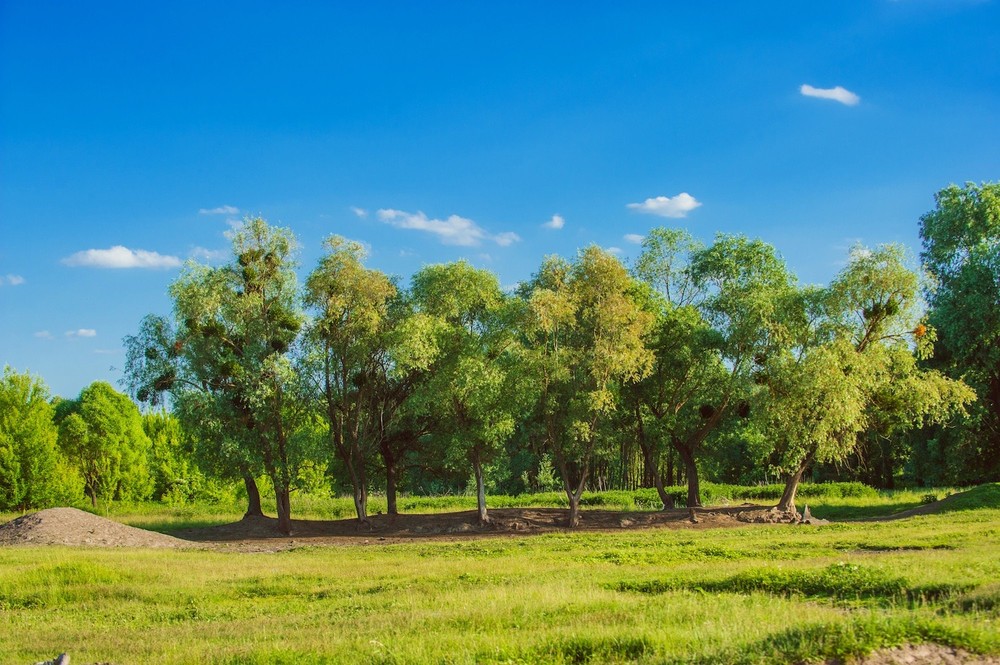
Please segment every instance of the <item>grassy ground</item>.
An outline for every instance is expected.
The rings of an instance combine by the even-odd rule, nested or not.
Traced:
[[[0,549],[0,662],[35,662],[68,650],[74,662],[211,662],[215,663],[352,662],[391,663],[429,662],[570,663],[622,661],[779,663],[853,655],[896,643],[932,641],[1000,655],[1000,484],[978,488],[943,513],[884,523],[840,523],[822,527],[756,526],[737,529],[558,534],[519,538],[344,548],[305,548],[274,554],[18,547]],[[827,509],[857,516],[920,505],[921,496],[815,498],[809,505],[822,517]],[[166,530],[181,519],[148,511],[139,517]]]

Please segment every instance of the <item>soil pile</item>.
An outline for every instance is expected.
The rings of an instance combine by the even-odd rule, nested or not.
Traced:
[[[161,548],[166,547],[189,547],[193,545],[173,537],[128,526],[73,508],[53,508],[26,515],[0,526],[0,545],[52,545]]]

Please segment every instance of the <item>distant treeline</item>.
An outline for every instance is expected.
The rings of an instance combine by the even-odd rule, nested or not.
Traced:
[[[0,388],[0,510],[90,499],[203,500],[241,482],[250,514],[260,513],[259,478],[273,490],[281,529],[289,531],[293,489],[331,489],[352,494],[358,519],[366,521],[368,492],[385,491],[389,513],[397,511],[396,493],[477,492],[480,518],[487,521],[486,494],[563,490],[575,525],[584,490],[655,488],[665,506],[676,501],[666,486],[685,483],[687,506],[701,505],[700,479],[747,485],[778,482],[785,486],[779,505],[790,510],[801,479],[861,481],[871,486],[965,484],[1000,479],[1000,184],[968,185],[939,191],[936,208],[921,218],[922,268],[899,246],[855,247],[845,268],[825,287],[800,285],[770,244],[741,236],[721,235],[705,246],[680,229],[653,229],[644,240],[642,254],[631,267],[594,245],[571,259],[548,256],[531,279],[506,293],[494,275],[462,261],[423,267],[404,288],[397,279],[365,266],[363,245],[335,236],[303,285],[297,281],[293,233],[249,218],[234,235],[231,259],[223,266],[189,264],[169,289],[175,308],[170,316],[148,315],[126,342],[125,391],[146,409],[104,383],[93,383],[75,400],[52,400],[41,379],[6,368]]]

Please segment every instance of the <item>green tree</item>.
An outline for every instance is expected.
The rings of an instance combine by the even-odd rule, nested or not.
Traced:
[[[148,465],[150,442],[143,429],[141,414],[129,397],[116,391],[106,382],[94,382],[81,392],[77,400],[65,403],[63,411],[66,415],[60,423],[59,446],[79,470],[83,478],[86,492],[95,507],[99,498],[106,500],[140,500],[149,497],[153,488]]]
[[[48,388],[40,378],[16,372],[13,368],[5,365],[0,385],[0,510],[25,510],[76,501],[82,494],[82,482],[75,470],[67,462],[57,445],[58,429],[53,421],[54,410],[50,403]]]
[[[357,519],[367,523],[368,469],[372,458],[379,449],[383,433],[381,416],[386,415],[379,407],[385,397],[383,393],[384,381],[380,381],[390,354],[391,326],[390,305],[398,293],[393,281],[383,273],[363,267],[364,249],[361,245],[334,235],[325,242],[327,252],[306,281],[305,302],[318,313],[308,331],[308,350],[305,355],[306,372],[314,378],[314,392],[326,423],[329,444],[346,469],[352,488]]]
[[[897,245],[884,245],[873,250],[854,248],[848,264],[826,289],[805,289],[788,302],[797,303],[796,316],[789,317],[792,347],[768,360],[761,374],[768,389],[765,413],[775,448],[774,467],[785,475],[786,486],[778,508],[794,511],[796,491],[806,469],[814,462],[842,461],[855,450],[863,433],[885,436],[946,419],[962,409],[971,396],[967,388],[936,373],[918,369],[913,354],[928,355],[933,334],[920,320],[919,276],[907,266],[905,250]]]
[[[191,437],[185,432],[178,417],[165,409],[161,409],[143,414],[143,429],[151,441],[150,456],[150,463],[153,480],[153,498],[173,504],[182,504],[194,500],[206,488],[208,481],[195,463]]]
[[[437,440],[442,444],[445,460],[451,464],[471,464],[476,485],[479,521],[484,524],[489,521],[486,507],[484,467],[496,461],[514,430],[520,395],[525,393],[515,389],[519,356],[516,345],[514,309],[516,303],[505,296],[495,275],[460,261],[455,263],[425,266],[412,279],[412,295],[418,312],[432,317],[438,351],[437,359],[421,394],[426,412],[435,414]]]
[[[934,280],[927,293],[930,306],[929,324],[938,334],[933,365],[953,378],[962,378],[975,390],[980,399],[970,407],[970,416],[961,428],[938,432],[938,444],[951,463],[960,460],[951,481],[976,482],[1000,480],[1000,183],[967,184],[963,187],[952,185],[936,193],[936,208],[921,217],[920,231],[923,247],[921,258]]]
[[[577,526],[579,519],[579,504],[595,456],[602,441],[597,435],[600,422],[615,410],[619,383],[639,380],[649,372],[653,356],[644,345],[643,339],[652,324],[652,316],[641,308],[635,283],[615,257],[593,245],[581,252],[573,264],[554,256],[547,258],[527,289],[528,317],[525,329],[530,367],[539,390],[538,417],[547,451],[552,454],[569,501],[569,526]]]
[[[232,260],[221,268],[190,263],[170,288],[176,322],[169,327],[164,320],[152,318],[137,337],[125,339],[129,350],[128,385],[139,397],[168,392],[183,423],[218,449],[212,458],[244,478],[253,509],[254,473],[261,468],[271,480],[275,494],[280,532],[291,533],[290,492],[300,464],[308,458],[312,443],[309,437],[296,435],[296,428],[304,421],[307,401],[290,356],[302,324],[293,254],[297,245],[290,230],[273,227],[260,218],[246,220],[232,237]]]
[[[771,246],[745,237],[720,235],[710,247],[703,247],[683,230],[655,229],[647,236],[635,272],[657,295],[649,301],[657,321],[646,341],[654,356],[652,372],[634,389],[642,407],[636,417],[649,413],[656,425],[642,436],[644,452],[654,460],[653,478],[665,507],[673,500],[664,492],[661,471],[663,457],[675,450],[683,464],[688,485],[687,506],[701,506],[698,459],[708,437],[719,430],[733,416],[747,416],[755,366],[782,346],[786,337],[784,301],[792,291],[793,280]]]

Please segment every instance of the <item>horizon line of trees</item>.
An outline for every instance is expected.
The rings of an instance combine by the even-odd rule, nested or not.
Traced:
[[[529,489],[553,478],[567,495],[570,527],[577,523],[584,490],[655,486],[666,508],[674,502],[666,487],[684,478],[687,506],[700,506],[700,476],[740,482],[776,477],[786,486],[778,507],[794,511],[797,487],[804,477],[847,477],[890,488],[904,467],[914,483],[1000,480],[1000,345],[996,344],[1000,281],[1000,184],[967,185],[939,191],[936,209],[921,217],[925,274],[913,268],[902,246],[856,247],[842,271],[825,287],[800,285],[772,246],[756,239],[721,234],[705,246],[681,229],[653,229],[631,269],[597,246],[586,247],[572,260],[552,255],[512,293],[503,292],[495,275],[462,261],[424,266],[403,289],[398,279],[365,266],[363,245],[335,235],[326,240],[325,254],[300,286],[296,276],[293,232],[249,218],[234,235],[230,262],[218,267],[189,263],[171,286],[172,316],[148,315],[125,341],[127,356],[123,384],[136,401],[166,411],[141,415],[135,404],[105,384],[94,383],[76,399],[50,405],[40,382],[6,369],[0,399],[0,505],[17,506],[45,499],[36,478],[65,478],[63,492],[82,488],[90,498],[164,492],[163,474],[136,471],[152,458],[157,436],[187,473],[244,484],[248,515],[262,514],[257,478],[266,477],[275,496],[280,531],[291,531],[291,493],[304,476],[325,478],[351,493],[359,522],[368,521],[368,492],[385,489],[389,513],[397,513],[397,488],[476,488],[479,519],[487,523],[487,486]],[[47,420],[57,429],[18,453],[26,435],[8,435],[9,423]],[[11,390],[32,405],[21,416],[4,395]],[[43,472],[22,461],[46,458],[41,449],[54,451]]]

